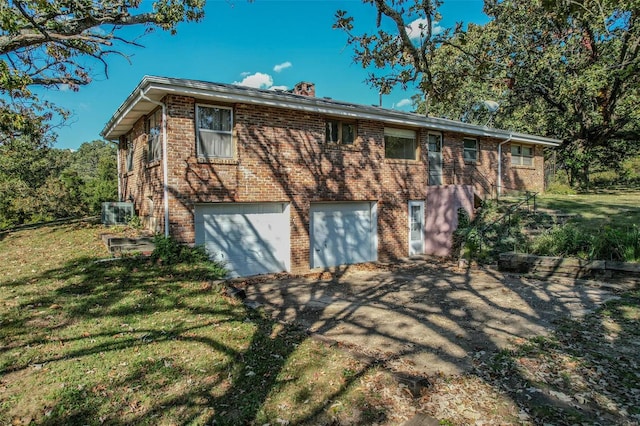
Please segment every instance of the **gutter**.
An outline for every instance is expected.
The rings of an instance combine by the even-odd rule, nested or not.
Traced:
[[[162,107],[162,151],[163,173],[163,189],[164,211],[164,231],[165,237],[169,238],[169,211],[168,188],[168,171],[167,128],[167,120],[166,105],[161,102],[155,101],[147,97],[145,93],[141,88],[139,94],[139,98]]]
[[[561,141],[555,139],[484,127],[456,121],[385,109],[375,106],[367,106],[316,97],[312,98],[264,90],[247,88],[226,84],[205,82],[201,81],[151,76],[145,76],[131,94],[118,109],[106,125],[102,133],[108,135],[118,134],[121,120],[131,112],[137,102],[135,93],[143,91],[145,94],[164,95],[173,93],[214,102],[241,103],[291,109],[304,112],[321,114],[329,116],[381,121],[391,126],[425,128],[435,131],[450,131],[480,137],[489,137],[498,139],[507,138],[517,142],[547,146],[558,146]]]
[[[498,144],[498,186],[497,197],[499,198],[502,192],[502,146],[507,143],[511,141],[512,141],[512,135],[510,135],[507,139],[503,141]]]

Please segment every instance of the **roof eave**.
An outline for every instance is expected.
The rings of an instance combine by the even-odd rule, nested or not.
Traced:
[[[126,117],[133,112],[138,104],[145,103],[137,111],[152,110],[155,106],[142,98],[142,94],[159,100],[168,94],[179,94],[205,100],[233,103],[246,103],[258,105],[294,109],[299,111],[329,115],[355,119],[367,119],[381,121],[387,124],[414,127],[437,131],[450,131],[475,136],[508,139],[519,142],[549,146],[559,146],[559,140],[501,130],[438,118],[428,117],[412,113],[401,112],[377,107],[352,104],[319,98],[313,98],[238,87],[198,81],[149,76],[145,76],[114,114],[101,133],[105,139],[114,140],[123,133],[115,131]]]

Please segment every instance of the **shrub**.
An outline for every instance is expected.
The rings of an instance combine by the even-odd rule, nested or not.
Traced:
[[[156,235],[154,238],[155,247],[150,258],[154,261],[161,261],[164,265],[187,264],[196,264],[200,263],[205,264],[214,272],[218,273],[222,278],[227,272],[222,264],[211,260],[206,250],[203,246],[190,246],[179,243],[174,238],[161,235]]]
[[[545,192],[549,194],[566,195],[575,195],[576,191],[572,187],[565,183],[557,182],[553,182],[548,185]]]
[[[617,171],[613,170],[605,170],[592,173],[590,176],[591,183],[594,185],[604,187],[602,186],[614,185],[624,178]]]
[[[134,214],[132,215],[128,215],[126,218],[126,222],[129,227],[139,230],[143,228],[143,226],[142,219],[138,216]]]
[[[470,221],[468,216],[462,208],[458,212],[458,227],[454,234],[453,241],[452,254],[467,259],[474,259],[484,263],[494,261],[499,252],[510,251],[528,251],[529,247],[528,237],[523,232],[523,222],[527,219],[525,212],[516,211],[504,218],[505,210],[499,203],[492,201],[486,201],[478,212],[474,220]]]
[[[632,158],[625,160],[622,165],[622,172],[626,181],[630,183],[640,183],[640,155]]]
[[[589,260],[606,260],[634,262],[640,260],[640,230],[634,225],[630,230],[626,231],[607,227],[593,232],[582,230],[570,223],[563,226],[553,228],[537,238],[533,244],[532,250],[534,254],[554,256],[571,256]]]

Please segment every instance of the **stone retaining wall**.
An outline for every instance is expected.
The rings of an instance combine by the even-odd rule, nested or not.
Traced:
[[[511,252],[500,254],[498,264],[499,270],[531,274],[541,278],[562,277],[585,279],[603,279],[640,281],[640,264],[599,260],[589,261],[572,258],[541,256]]]

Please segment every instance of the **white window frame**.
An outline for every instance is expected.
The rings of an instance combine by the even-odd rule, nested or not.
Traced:
[[[463,138],[463,159],[465,162],[476,163],[478,162],[479,150],[479,143],[478,139],[472,138]],[[466,145],[467,142],[474,142],[474,148],[468,148]],[[473,153],[473,158],[468,158],[466,153]]]
[[[158,161],[162,158],[161,139],[162,109],[158,108],[148,116],[145,123],[148,142],[147,151],[147,160],[149,163]]]
[[[232,107],[210,104],[196,104],[195,109],[196,152],[198,158],[207,158],[214,159],[218,158],[223,159],[233,159],[235,156],[236,147],[233,133],[234,127],[234,112]],[[223,130],[203,129],[199,128],[199,112],[200,108],[207,108],[223,110],[228,110],[230,113],[230,129],[227,131]],[[230,148],[230,155],[206,155],[201,151],[202,143],[200,140],[200,132],[202,131],[209,132],[221,135],[229,135],[231,145]]]
[[[353,145],[357,138],[357,125],[355,122],[343,121],[336,119],[328,118],[325,123],[325,142],[329,144],[334,144]],[[353,126],[353,139],[349,141],[344,141],[344,126]],[[337,134],[335,139],[330,137],[330,133],[329,129],[330,124],[337,124]]]
[[[534,167],[535,147],[534,145],[523,144],[517,143],[512,143],[510,148],[511,156],[511,165],[515,166]],[[531,155],[525,155],[523,152],[524,148],[530,149]],[[514,148],[517,148],[517,151],[514,155]],[[525,161],[530,158],[529,162]]]
[[[386,128],[386,126],[384,130],[385,148],[385,158],[395,160],[402,160],[417,161],[419,158],[419,144],[416,130],[396,128]],[[390,157],[387,155],[388,151],[387,150],[388,138],[394,138],[408,140],[413,140],[414,148],[413,158],[403,157]]]

